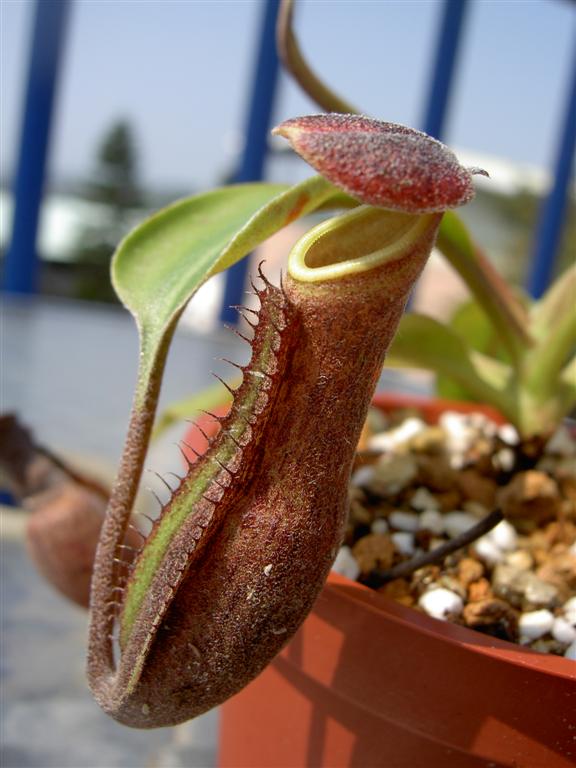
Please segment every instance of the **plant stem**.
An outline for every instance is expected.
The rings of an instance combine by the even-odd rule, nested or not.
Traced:
[[[285,67],[308,96],[327,112],[358,114],[358,110],[343,99],[326,86],[314,73],[302,55],[299,45],[293,31],[292,23],[293,15],[293,0],[283,0],[279,15],[277,33],[277,44],[279,54]]]
[[[171,337],[177,323],[177,318],[158,341],[141,337],[140,362],[137,387],[126,438],[118,472],[110,497],[95,559],[91,592],[91,619],[89,641],[89,676],[95,678],[112,674],[114,670],[113,650],[110,638],[114,623],[114,614],[109,609],[109,602],[113,593],[115,565],[119,545],[123,542],[138,491],[157,408],[162,379]],[[143,354],[147,345],[153,347],[153,354]]]
[[[535,343],[529,333],[529,315],[480,248],[473,242],[467,230],[457,215],[450,211],[445,214],[438,236],[436,245],[448,261],[457,272],[479,304],[485,311],[507,347],[516,368],[520,370],[526,350]]]
[[[503,515],[500,509],[495,509],[476,524],[458,536],[428,552],[421,554],[390,569],[384,570],[375,570],[370,574],[369,587],[376,583],[379,587],[384,583],[403,577],[407,577],[420,568],[440,562],[454,552],[470,544],[492,529],[503,520]]]

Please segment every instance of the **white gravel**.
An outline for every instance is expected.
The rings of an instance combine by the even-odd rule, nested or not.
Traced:
[[[351,549],[347,546],[341,546],[332,566],[333,571],[352,580],[356,580],[356,579],[360,573],[360,568],[352,553]]]
[[[451,538],[455,538],[461,534],[468,530],[478,522],[476,518],[469,513],[462,511],[455,511],[444,514],[443,518],[443,525],[445,533]]]
[[[388,452],[397,447],[404,444],[427,428],[426,423],[421,419],[414,417],[406,419],[400,426],[387,431],[379,433],[371,437],[368,442],[368,449]]]
[[[522,640],[534,640],[550,632],[554,623],[554,617],[552,613],[545,609],[523,613],[519,619],[519,629]]]
[[[401,531],[414,532],[418,530],[419,526],[420,518],[418,514],[413,512],[408,512],[400,510],[396,510],[389,514],[388,520],[391,526]]]
[[[381,535],[388,533],[389,527],[387,522],[384,518],[380,518],[373,521],[371,527],[371,533]]]
[[[444,529],[443,515],[438,510],[432,509],[428,509],[421,512],[419,519],[419,530],[428,530],[435,534],[439,534],[443,533]]]
[[[413,533],[400,531],[395,533],[391,534],[391,539],[397,551],[401,554],[409,556],[415,553],[415,545]]]
[[[510,472],[513,469],[515,461],[515,455],[512,449],[508,448],[503,448],[495,453],[493,462],[496,467],[506,472]]]
[[[565,456],[572,456],[576,451],[576,444],[569,430],[565,425],[561,425],[548,441],[544,449],[544,453]]]
[[[569,644],[576,641],[576,629],[566,618],[558,616],[554,620],[551,631],[551,633],[555,640],[561,643]]]
[[[486,535],[481,537],[472,545],[475,552],[479,558],[489,565],[493,566],[500,562],[502,562],[504,558],[504,554],[500,548]]]
[[[570,645],[566,650],[564,653],[564,657],[570,660],[572,660],[576,661],[576,641],[575,641],[570,644]]]
[[[369,484],[373,480],[375,472],[374,471],[374,467],[370,465],[360,467],[353,473],[352,477],[352,481],[355,485],[359,486],[363,486]]]
[[[419,606],[429,615],[438,619],[446,619],[448,615],[458,615],[462,613],[463,607],[463,600],[459,595],[452,591],[445,588],[432,588],[423,594],[418,601]]]
[[[503,520],[486,535],[499,549],[506,551],[511,551],[517,548],[517,534],[513,526],[507,521],[507,520]]]
[[[576,596],[566,601],[562,607],[562,612],[566,620],[571,624],[576,625]]]
[[[497,434],[500,440],[508,445],[512,446],[516,446],[519,444],[520,440],[519,434],[516,428],[512,424],[506,423],[507,424],[500,425],[497,430]]]
[[[430,509],[439,510],[440,508],[440,503],[436,497],[432,494],[428,488],[424,487],[419,487],[411,497],[410,504],[414,510],[423,511]]]

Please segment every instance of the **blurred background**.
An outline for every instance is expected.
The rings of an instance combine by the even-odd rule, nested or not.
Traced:
[[[128,315],[116,305],[109,277],[110,258],[120,237],[152,211],[176,199],[232,181],[267,180],[297,182],[313,172],[281,142],[269,139],[269,128],[287,118],[319,111],[279,69],[273,37],[279,0],[0,0],[0,246],[2,263],[1,362],[1,410],[18,411],[43,444],[109,481],[121,450],[129,412],[138,354],[136,331]],[[572,171],[576,122],[576,3],[566,0],[304,0],[297,3],[295,25],[303,52],[319,75],[366,114],[427,130],[450,145],[464,164],[487,168],[492,179],[477,178],[477,200],[461,213],[500,269],[536,296],[576,253],[576,218]],[[213,712],[179,728],[143,733],[116,726],[93,702],[83,677],[86,614],[50,591],[24,554],[25,516],[4,510],[1,533],[2,713],[0,720],[2,763],[6,768],[113,768],[207,768],[216,762],[217,714]],[[216,277],[199,291],[176,332],[163,386],[160,408],[211,385],[210,368],[227,377],[229,369],[212,358],[219,355],[241,362],[247,347],[220,327],[227,305],[243,301],[244,265]],[[440,258],[432,258],[413,300],[417,309],[444,316],[462,299],[462,285]],[[267,273],[273,276],[285,262],[290,244],[308,224],[297,223],[263,247]],[[180,469],[178,449],[165,441],[154,446],[147,465],[154,470]],[[397,372],[387,372],[385,385],[405,391],[429,391],[430,379],[408,379]]]
[[[273,125],[288,117],[319,111],[285,75],[271,72],[276,65],[270,53],[258,62],[266,10],[266,0],[103,1],[70,0],[57,35],[44,24],[44,37],[55,36],[60,53],[37,248],[39,259],[34,285],[41,293],[102,301],[115,301],[108,277],[110,256],[121,235],[152,210],[178,198],[237,179],[248,139],[251,103],[257,78],[268,77],[267,111],[260,120]],[[490,170],[491,182],[480,180],[478,202],[462,212],[493,258],[521,284],[528,280],[534,233],[542,199],[550,190],[574,75],[575,5],[569,0],[457,0],[412,0],[408,2],[305,0],[298,5],[295,25],[305,54],[320,75],[367,114],[429,130],[453,147],[463,162]],[[4,256],[11,242],[14,194],[21,145],[26,87],[36,3],[32,0],[1,0],[1,248]],[[446,4],[454,18],[450,44],[455,46],[452,69],[441,117],[430,125],[430,111]],[[312,172],[281,141],[269,141],[259,174],[270,180],[297,181]],[[556,269],[576,250],[576,221],[573,194],[569,201]],[[205,292],[205,312],[216,317],[222,289]]]

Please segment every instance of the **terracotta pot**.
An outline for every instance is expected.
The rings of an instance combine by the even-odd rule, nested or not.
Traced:
[[[296,636],[257,679],[222,707],[219,768],[338,768],[346,766],[362,768],[458,768],[510,766],[517,768],[564,768],[576,764],[576,662],[542,654],[422,615],[339,575],[332,573],[314,608]],[[384,396],[374,402],[384,409],[416,405],[432,423],[447,406],[462,411],[479,410],[467,404]]]

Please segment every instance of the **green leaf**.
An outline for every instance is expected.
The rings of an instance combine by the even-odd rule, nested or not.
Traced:
[[[427,369],[455,383],[459,389],[467,393],[467,398],[490,404],[507,414],[511,411],[511,404],[507,397],[507,385],[511,372],[508,366],[485,357],[479,353],[474,351],[451,329],[430,317],[413,313],[402,317],[396,337],[392,343],[386,361],[387,365],[398,367],[410,367]]]
[[[475,350],[499,360],[509,361],[509,357],[502,345],[501,340],[496,333],[493,325],[478,303],[472,300],[462,303],[456,310],[448,323],[449,327],[463,339]]]
[[[232,238],[259,209],[283,191],[283,186],[253,184],[224,188],[182,200],[158,212],[130,233],[121,243],[114,256],[112,272],[114,286],[122,302],[132,313],[141,329],[164,328],[214,270],[219,257]]]
[[[532,342],[528,330],[529,324],[528,315],[522,304],[473,240],[464,224],[454,212],[448,211],[443,216],[436,245],[460,276],[478,303],[482,307],[515,361],[520,361]]]
[[[562,416],[568,413],[576,407],[576,357],[575,355],[564,368],[560,375],[560,382],[564,399]]]
[[[257,183],[232,186],[187,198],[164,209],[141,224],[122,241],[115,254],[112,266],[113,283],[121,300],[135,317],[141,335],[141,356],[137,400],[141,403],[146,396],[151,376],[161,376],[168,344],[179,316],[191,297],[209,277],[229,267],[287,224],[325,204],[333,197],[341,201],[341,193],[323,178],[315,176],[289,189],[285,185]]]
[[[545,340],[558,323],[559,318],[569,315],[573,318],[573,322],[576,324],[576,263],[559,277],[555,281],[542,298],[531,307],[531,322],[534,334],[539,340]]]
[[[274,233],[293,220],[314,210],[332,196],[341,193],[319,176],[289,189],[284,185],[259,183],[231,186],[182,200],[157,213],[138,227],[123,240],[115,254],[112,267],[113,283],[120,298],[136,319],[140,328],[148,333],[166,328],[198,289],[210,276],[229,267]]]
[[[459,305],[447,324],[471,349],[500,361],[509,362],[509,356],[506,349],[502,345],[493,325],[482,308],[473,300],[468,300]],[[436,379],[437,394],[446,399],[475,400],[470,392],[452,378],[439,374]]]
[[[546,336],[538,340],[537,344],[526,357],[524,378],[526,386],[532,393],[541,398],[546,397],[553,399],[560,371],[576,348],[576,317],[574,311],[558,315],[555,325],[551,328]]]

